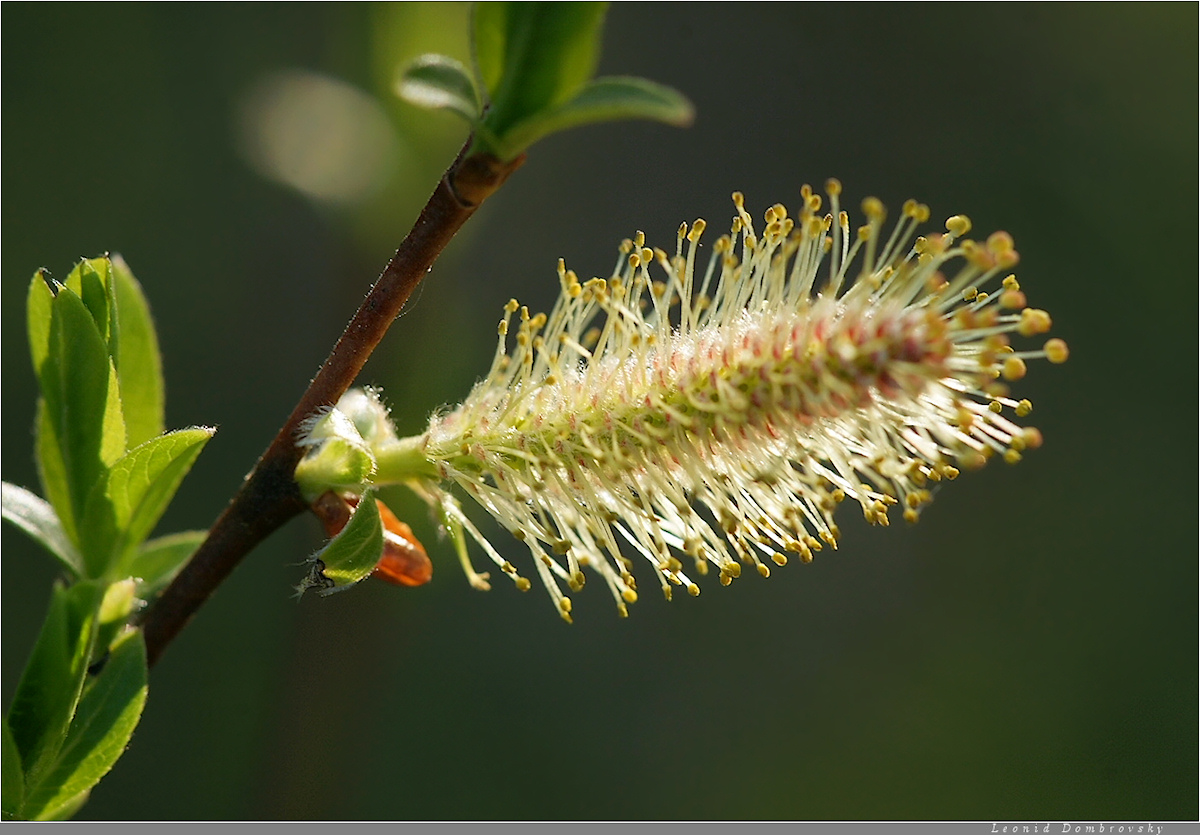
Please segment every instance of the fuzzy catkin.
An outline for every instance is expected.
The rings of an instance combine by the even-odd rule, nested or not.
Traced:
[[[704,221],[681,225],[673,254],[646,246],[643,234],[624,242],[612,277],[582,282],[559,261],[560,298],[547,317],[510,302],[505,309],[492,368],[458,408],[434,415],[425,434],[406,441],[438,475],[410,481],[461,534],[455,540],[473,584],[486,585],[467,561],[462,530],[521,588],[529,583],[479,532],[446,486],[454,483],[529,548],[535,568],[563,618],[571,620],[570,591],[581,588],[587,567],[604,579],[622,616],[637,596],[634,559],[647,560],[668,599],[674,586],[699,594],[693,577],[714,568],[725,585],[749,565],[764,576],[794,553],[804,561],[839,537],[833,511],[849,498],[871,523],[887,524],[893,506],[910,522],[931,497],[929,486],[998,455],[1013,464],[1042,438],[1009,418],[1027,416],[1031,403],[1010,398],[1007,383],[1025,375],[1025,359],[1066,360],[1066,344],[1056,339],[1027,352],[1013,350],[1009,336],[1034,337],[1050,329],[1049,314],[1029,307],[1012,270],[1019,258],[1007,233],[994,233],[983,244],[965,238],[971,222],[961,215],[948,219],[945,233],[913,238],[929,207],[909,200],[891,232],[884,232],[885,209],[874,197],[862,202],[866,223],[853,231],[839,204],[841,185],[827,182],[831,212],[821,213],[823,200],[806,186],[795,218],[780,204],[766,210],[761,236],[737,193],[731,234],[718,238],[702,271],[697,265]],[[998,280],[998,292],[979,289]]]

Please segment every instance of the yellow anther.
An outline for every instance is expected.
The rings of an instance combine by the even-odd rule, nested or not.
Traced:
[[[958,454],[958,459],[960,464],[964,469],[971,470],[977,470],[986,465],[986,456],[974,450],[964,450]],[[990,450],[990,447],[984,447],[984,449]]]
[[[1001,231],[997,231],[988,236],[986,242],[987,250],[995,255],[1012,252],[1014,248],[1014,242],[1011,236],[1007,232]]]
[[[1022,457],[1020,452],[1014,449],[1009,449],[1004,453],[1003,457],[1006,463],[1011,464],[1015,464],[1019,462]]]
[[[631,253],[628,257],[628,263],[631,268],[636,269],[640,266],[641,262],[640,257],[638,253]]]
[[[1063,339],[1055,338],[1047,341],[1043,347],[1047,358],[1052,363],[1059,364],[1063,363],[1068,359],[1069,351],[1067,344]]]
[[[913,215],[914,219],[919,223],[923,223],[927,222],[931,214],[929,206],[925,204],[918,204]]]
[[[564,613],[570,613],[572,610],[571,598],[565,596],[559,600],[559,608]]]
[[[1032,308],[1025,308],[1021,313],[1017,329],[1019,334],[1027,337],[1048,332],[1052,326],[1052,322],[1048,313],[1044,310]]]
[[[904,510],[903,517],[906,523],[915,524],[919,518],[919,514],[917,510],[911,508]]]
[[[498,335],[503,336],[507,334],[508,330],[508,320],[501,320],[498,324],[497,331]]]
[[[510,299],[506,304],[504,308],[505,312],[511,314],[517,311],[519,304],[516,299]]]
[[[1002,373],[1005,379],[1011,381],[1022,379],[1026,373],[1026,363],[1021,359],[1014,356],[1010,356],[1005,359],[1002,365]]]
[[[772,554],[771,558],[774,563],[779,566],[783,566],[787,564],[788,560],[785,554],[777,552]]]
[[[1002,285],[1005,290],[1020,290],[1020,286],[1014,274],[1010,274],[1003,280]]]
[[[837,178],[828,178],[825,184],[825,192],[831,196],[839,196],[842,192],[842,184]]]
[[[966,234],[971,230],[972,226],[970,219],[964,215],[956,215],[946,219],[945,226],[947,231],[958,237]]]
[[[1022,429],[1022,435],[1026,448],[1031,449],[1035,449],[1040,448],[1043,442],[1043,437],[1040,431],[1034,427],[1026,427]]]
[[[1031,413],[1033,408],[1033,404],[1029,399],[1020,400],[1014,410],[1018,417],[1024,417]]]
[[[871,227],[868,225],[862,225],[857,230],[857,235],[858,239],[865,242],[871,238]]]
[[[992,401],[988,407],[991,412],[996,413],[1001,413],[1003,408],[1001,403],[998,401]]]
[[[529,591],[531,587],[531,583],[530,580],[524,577],[516,577],[514,580],[514,584],[518,591],[525,592]]]
[[[878,198],[872,197],[867,197],[862,202],[861,207],[864,214],[871,222],[882,222],[886,215],[886,209],[883,204]]]
[[[694,583],[689,583],[687,587],[688,594],[694,597],[699,596],[700,592],[699,586]]]
[[[904,216],[909,217],[915,217],[919,205],[916,200],[910,198],[903,203],[901,211]]]
[[[976,287],[970,286],[963,290],[962,296],[965,301],[973,301],[977,296],[979,291]]]
[[[632,604],[636,602],[638,598],[636,591],[631,588],[627,588],[621,592],[622,599],[627,603]]]
[[[648,264],[654,260],[654,251],[650,248],[642,248],[640,251],[641,259],[643,263]]]
[[[634,240],[634,244],[637,249],[641,249],[645,243],[645,233],[639,230],[635,235]]]
[[[1024,293],[1015,289],[1007,289],[1000,295],[1000,306],[1006,309],[1015,310],[1024,309],[1027,305],[1027,300]]]
[[[739,191],[734,191],[731,196],[736,208],[740,211],[744,209],[744,195]]]

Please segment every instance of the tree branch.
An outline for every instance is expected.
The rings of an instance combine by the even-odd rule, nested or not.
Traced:
[[[498,188],[525,160],[523,155],[507,163],[487,154],[469,154],[470,138],[456,160],[445,173],[418,218],[288,418],[190,561],[141,618],[150,666],[155,664],[171,641],[218,586],[250,551],[287,521],[307,509],[292,476],[302,453],[295,445],[299,423],[322,407],[333,405],[351,385],[417,285],[427,273],[442,250],[483,201]]]

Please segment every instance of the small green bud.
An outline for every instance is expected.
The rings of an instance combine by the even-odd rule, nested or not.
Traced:
[[[310,502],[329,490],[360,493],[370,485],[370,479],[376,468],[375,457],[353,420],[337,407],[306,420],[302,427],[302,434],[297,446],[311,448],[296,467],[295,478],[306,500]]]

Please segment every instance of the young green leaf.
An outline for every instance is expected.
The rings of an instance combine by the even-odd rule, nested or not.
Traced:
[[[36,778],[57,755],[78,702],[95,641],[98,612],[105,590],[103,585],[95,582],[80,582],[68,587],[57,585],[53,591],[47,616],[30,658],[23,672],[7,718],[24,765],[27,782]]]
[[[106,475],[108,467],[124,453],[126,440],[116,373],[104,341],[87,307],[70,288],[63,287],[54,299],[47,359],[42,364],[40,379],[45,406],[39,421],[39,431],[49,429],[52,439],[39,438],[39,453],[53,445],[57,445],[59,461],[44,460],[40,462],[43,471],[61,470],[69,500],[68,508],[60,506],[57,491],[50,483],[43,486],[67,532],[77,536],[73,522],[82,517],[87,499],[94,485]]]
[[[40,820],[57,818],[80,794],[89,790],[109,771],[124,751],[138,722],[144,706],[148,688],[145,646],[140,632],[132,631],[114,645],[102,669],[84,692],[64,742],[53,764],[29,780],[22,815],[28,819]]]
[[[496,125],[502,127],[527,115],[568,100],[592,75],[598,62],[602,27],[608,3],[585,2],[543,3],[500,2],[477,5],[474,9],[474,44],[477,66],[493,107],[504,112]]]
[[[118,254],[111,257],[111,286],[115,302],[118,340],[114,358],[118,375],[122,409],[125,421],[129,447],[135,447],[162,433],[164,428],[164,390],[160,352],[154,325],[149,308],[141,287],[124,261]]]
[[[130,565],[129,575],[139,580],[138,595],[144,599],[149,599],[170,581],[206,538],[208,531],[184,531],[152,539],[141,545]]]
[[[490,106],[483,119],[485,130],[506,145],[503,138],[515,125],[570,100],[591,76],[598,60],[606,3],[517,3],[481,4],[475,8],[476,60],[490,96]],[[498,64],[502,68],[497,81],[495,68]]]
[[[107,258],[82,260],[72,271],[64,284],[78,294],[91,314],[99,332],[107,344],[113,344],[112,321],[110,298],[110,270]]]
[[[307,588],[320,588],[323,596],[347,588],[366,578],[378,563],[382,554],[384,543],[382,523],[373,490],[367,490],[362,497],[354,513],[344,527],[312,560],[313,566],[309,576],[300,587],[301,594]]]
[[[130,577],[110,584],[107,588],[98,612],[97,635],[93,655],[91,660],[93,664],[103,660],[104,656],[122,635],[131,616],[143,606],[143,602],[137,595],[138,583]]]
[[[83,529],[89,532],[89,542],[84,543],[84,555],[97,563],[123,558],[126,552],[140,544],[151,532],[202,449],[216,431],[210,428],[191,428],[163,434],[131,450],[112,465],[105,480],[97,485],[89,501]],[[127,576],[126,565],[115,569],[115,576]]]
[[[488,105],[476,130],[475,149],[492,153],[506,160],[517,157],[533,142],[556,131],[588,123],[624,119],[648,119],[678,126],[690,125],[694,110],[686,98],[670,88],[637,78],[603,78],[589,83],[598,61],[606,3],[562,3],[484,3],[475,6],[473,30],[474,59],[479,82],[488,96]]]
[[[86,803],[90,797],[90,789],[82,792],[60,805],[53,811],[46,814],[42,819],[46,821],[63,821],[70,820]]]
[[[46,497],[54,510],[66,534],[73,544],[79,541],[67,472],[56,430],[49,417],[45,398],[38,398],[35,422],[35,455],[39,478]]]
[[[482,110],[478,93],[470,75],[461,63],[445,55],[427,54],[416,58],[403,68],[397,79],[395,90],[400,97],[411,104],[428,109],[447,109],[461,116],[474,126]]]
[[[75,579],[83,574],[82,557],[61,524],[51,505],[30,491],[11,483],[3,482],[0,502],[3,518],[17,526],[58,559]]]
[[[27,328],[30,345],[32,363],[35,373],[40,379],[42,366],[48,354],[54,294],[47,282],[47,276],[41,269],[33,275],[27,298]]]
[[[515,126],[505,137],[506,142],[518,147],[527,147],[544,136],[584,124],[629,119],[645,119],[682,127],[690,124],[694,117],[694,108],[688,99],[672,88],[637,77],[609,77],[598,79],[584,86],[575,97],[563,105]]]
[[[6,718],[3,723],[3,743],[0,783],[0,816],[4,820],[13,820],[19,816],[24,796],[24,775],[20,755]]]

